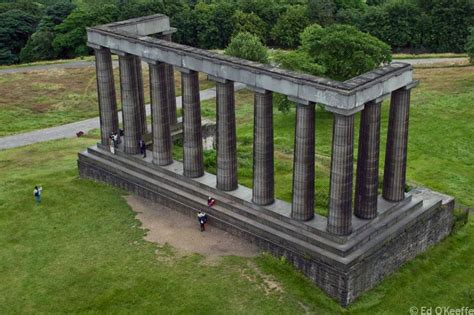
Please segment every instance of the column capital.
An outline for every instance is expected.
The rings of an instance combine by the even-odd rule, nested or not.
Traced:
[[[345,116],[351,116],[363,110],[365,106],[365,105],[360,106],[356,108],[349,110],[342,109],[326,105],[325,108],[328,111],[338,115]]]
[[[196,72],[198,71],[196,71],[191,69],[175,66],[172,67],[176,70],[177,70],[182,73],[186,74],[190,74]]]
[[[110,49],[111,53],[112,53],[116,55],[124,57],[129,56],[134,56],[132,55],[127,53],[116,49]]]
[[[247,89],[255,93],[265,94],[272,93],[272,91],[256,87],[248,85],[246,85],[246,89]]]
[[[418,81],[420,80],[415,80],[413,81],[407,85],[401,88],[401,89],[405,90],[409,90],[418,86],[420,82]]]
[[[298,97],[289,96],[287,97],[289,101],[294,102],[301,105],[310,105],[315,103],[304,99],[296,98]]]
[[[234,82],[226,79],[225,79],[217,77],[212,75],[208,75],[207,78],[208,80],[213,81],[219,83],[225,84],[230,82]]]

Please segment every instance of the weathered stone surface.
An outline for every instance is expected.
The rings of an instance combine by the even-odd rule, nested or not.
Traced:
[[[315,170],[315,103],[307,105],[297,104],[294,147],[293,170],[293,191],[291,217],[297,220],[307,221],[314,217],[314,199],[315,194],[314,190]]]
[[[133,81],[137,90],[138,100],[139,121],[141,133],[141,137],[147,133],[146,113],[144,92],[143,77],[141,63],[141,59],[135,55],[135,74],[136,78]]]
[[[234,82],[230,81],[226,81],[225,83],[220,82],[216,82],[216,92],[217,96],[216,100],[217,124],[217,188],[221,190],[228,191],[236,189],[238,184],[237,175],[237,160],[236,137],[235,105],[234,90]]]
[[[353,152],[354,130],[354,116],[345,116],[334,113],[332,155],[331,163],[330,186],[330,193],[328,223],[328,231],[337,235],[346,235],[351,233],[352,229],[352,203],[353,169]]]
[[[175,85],[174,70],[173,65],[167,64],[165,65],[166,71],[165,69],[166,75],[166,88],[167,86],[166,95],[168,104],[169,118],[170,123],[173,125],[177,123],[177,108],[176,104]],[[171,42],[172,38],[171,34],[162,35],[162,39]]]
[[[366,104],[364,109],[361,114],[359,134],[359,141],[357,167],[357,173],[354,212],[357,217],[365,219],[373,219],[377,214],[378,185],[379,163],[380,129],[380,113],[381,103],[370,102]]]
[[[152,117],[153,149],[153,163],[160,165],[167,165],[173,163],[172,154],[172,149],[171,130],[169,120],[168,103],[166,91],[166,68],[165,64],[160,63],[158,64],[149,64],[150,84],[150,93]]]
[[[203,153],[201,126],[200,101],[199,90],[199,81],[198,72],[191,71],[188,73],[181,72],[182,82],[182,88],[183,128],[184,136],[183,147],[184,175],[193,178],[202,176],[204,174]]]
[[[99,107],[100,116],[101,142],[104,145],[109,145],[111,134],[118,132],[119,125],[118,118],[115,87],[114,80],[113,67],[110,50],[105,48],[95,50],[97,84]]]
[[[390,201],[401,201],[405,196],[406,172],[408,136],[409,111],[410,103],[410,94],[411,90],[402,88],[392,93],[391,99],[386,149],[383,188],[383,197]]]
[[[253,195],[252,200],[255,204],[266,205],[273,203],[274,199],[274,168],[273,133],[273,111],[272,92],[266,91],[262,93],[255,92],[254,99],[254,127],[253,162]]]
[[[135,80],[136,80],[136,61],[134,56],[128,55],[123,56],[119,56],[120,81],[121,81],[122,108],[124,129],[124,152],[131,154],[135,154],[140,151],[139,142],[142,133],[140,121],[141,118],[139,108],[139,98]]]

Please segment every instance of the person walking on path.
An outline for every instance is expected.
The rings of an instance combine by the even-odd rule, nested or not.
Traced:
[[[35,186],[34,193],[36,204],[42,203],[41,202],[41,197],[42,187]]]
[[[204,212],[200,211],[199,211],[198,215],[197,215],[200,226],[201,232],[205,231],[205,225],[207,221],[207,216]]]
[[[142,140],[144,139],[140,139],[139,143],[140,149],[141,154],[143,154],[143,158],[146,158],[146,145],[145,141]]]

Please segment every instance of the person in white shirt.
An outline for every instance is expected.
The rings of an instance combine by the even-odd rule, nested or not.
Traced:
[[[199,212],[197,216],[200,224],[201,232],[205,231],[205,224],[207,221],[207,216],[204,212],[200,211]]]
[[[35,186],[34,192],[35,200],[37,204],[41,203],[41,197],[42,187]]]

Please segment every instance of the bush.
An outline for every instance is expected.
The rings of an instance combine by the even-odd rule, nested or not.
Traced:
[[[229,45],[225,50],[225,54],[232,56],[252,61],[263,63],[268,63],[268,53],[266,47],[263,45],[258,37],[249,33],[243,32],[245,33],[240,33],[233,37]]]

